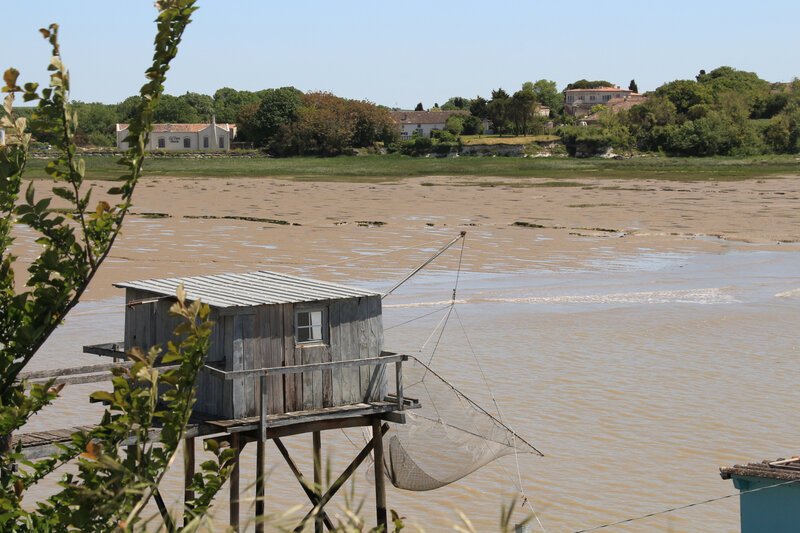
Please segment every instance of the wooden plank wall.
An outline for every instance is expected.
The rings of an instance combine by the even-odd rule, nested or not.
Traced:
[[[331,360],[336,361],[359,359],[379,356],[383,346],[383,339],[380,296],[375,296],[333,301],[330,305],[330,334]],[[332,386],[332,400],[334,405],[344,405],[369,400],[381,399],[386,389],[386,380],[385,367],[373,365],[363,367],[343,369],[335,371]],[[378,371],[377,377],[372,375]]]
[[[202,413],[222,417],[227,416],[223,410],[224,386],[224,380],[204,372],[200,372],[198,379],[198,387],[194,409]],[[224,368],[225,360],[224,333],[225,329],[218,312],[217,308],[211,308],[210,318],[214,323],[211,333],[209,350],[207,356],[206,361],[219,368]]]

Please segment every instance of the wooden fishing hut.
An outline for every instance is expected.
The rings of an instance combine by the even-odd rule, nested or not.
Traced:
[[[408,356],[384,352],[380,294],[372,291],[266,271],[134,281],[114,284],[126,291],[124,350],[168,343],[178,322],[167,315],[178,287],[182,284],[189,301],[200,300],[211,307],[210,318],[215,322],[206,363],[199,378],[194,415],[203,421],[198,436],[206,436],[215,431],[237,451],[237,465],[231,479],[230,525],[239,527],[239,452],[247,442],[257,442],[256,524],[259,530],[264,511],[264,443],[273,440],[315,506],[302,523],[314,516],[317,532],[324,526],[333,527],[322,508],[368,455],[373,452],[376,465],[383,465],[382,435],[389,427],[381,421],[404,422],[401,411],[419,404],[402,396],[402,363]],[[320,431],[371,425],[373,438],[325,494],[312,490],[282,444],[281,437],[312,432],[316,487],[321,485]],[[377,523],[387,525],[383,468],[375,468]],[[194,438],[186,439],[186,483],[190,482],[194,466]],[[87,352],[119,356],[119,346],[101,345],[85,348]],[[388,395],[386,364],[395,364],[394,394]]]

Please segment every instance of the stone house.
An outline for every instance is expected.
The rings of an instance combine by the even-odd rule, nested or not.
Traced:
[[[591,107],[599,104],[608,105],[609,101],[613,99],[637,97],[643,96],[628,89],[622,89],[617,86],[613,87],[602,87],[587,89],[568,89],[564,91],[565,97],[565,109],[568,114],[575,116],[581,116],[588,115],[591,111]]]
[[[418,132],[419,136],[430,137],[432,130],[443,130],[447,119],[452,115],[459,114],[469,115],[471,112],[464,110],[451,110],[447,111],[392,111],[391,116],[398,125],[400,129],[401,140],[407,140],[411,139],[414,132]],[[484,120],[484,126],[488,131],[488,123]]]
[[[210,123],[200,124],[154,124],[146,149],[150,150],[187,151],[193,150],[204,151],[212,151],[227,150],[231,148],[231,143],[235,137],[237,129],[235,124],[217,124],[213,118]],[[121,150],[127,150],[129,146],[125,139],[128,135],[128,124],[116,124],[116,147]]]

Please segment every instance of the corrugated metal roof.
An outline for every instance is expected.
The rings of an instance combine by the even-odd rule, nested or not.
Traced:
[[[324,300],[381,295],[376,292],[333,283],[266,271],[244,273],[232,273],[203,276],[144,280],[115,283],[114,287],[138,289],[166,296],[174,296],[178,286],[183,282],[188,300],[199,299],[211,306],[221,308],[254,306],[258,305],[309,302]]]

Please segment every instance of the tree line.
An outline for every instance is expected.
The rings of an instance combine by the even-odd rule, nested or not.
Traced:
[[[518,91],[511,93],[499,87],[487,97],[451,97],[441,107],[436,103],[430,110],[465,110],[471,113],[454,115],[447,120],[444,136],[448,142],[459,136],[484,134],[483,120],[488,121],[495,134],[526,135],[544,133],[547,122],[552,122],[569,149],[579,143],[686,156],[800,153],[800,88],[797,83],[771,83],[751,73],[724,66],[708,72],[702,71],[693,79],[671,81],[646,94],[646,102],[618,112],[600,105],[594,108],[598,121],[597,126],[577,129],[575,118],[564,112],[564,91],[559,91],[554,81],[544,79],[524,83]],[[152,111],[155,123],[205,123],[216,117],[217,123],[237,123],[238,140],[279,156],[302,155],[338,155],[381,142],[388,146],[397,144],[398,132],[388,109],[370,102],[345,99],[326,92],[303,93],[293,86],[255,91],[240,91],[230,88],[220,88],[212,96],[191,92],[178,96],[164,94]],[[130,122],[135,109],[141,104],[141,96],[132,96],[117,104],[74,102],[73,107],[78,116],[76,141],[79,146],[114,146],[114,124]],[[581,79],[567,85],[567,89],[613,86],[609,81]],[[34,140],[52,145],[52,133],[33,128]],[[33,109],[22,107],[15,110],[19,116],[29,116]],[[549,106],[549,118],[536,113],[540,106]],[[636,81],[631,79],[629,89],[637,91]]]
[[[292,86],[251,92],[225,88],[217,90],[213,96],[191,92],[178,96],[163,94],[153,109],[153,123],[209,123],[213,116],[217,123],[236,123],[238,127],[237,140],[268,151],[276,155],[293,155],[304,154],[337,155],[359,147],[371,146],[376,142],[393,142],[399,136],[388,109],[368,102],[341,98],[329,93],[319,92],[303,93]],[[78,101],[71,103],[78,118],[75,140],[77,145],[106,147],[115,146],[115,123],[130,123],[142,101],[141,96],[132,96],[117,104],[87,103]],[[35,123],[32,130],[35,140],[45,144],[54,144],[53,132],[35,128]],[[19,117],[30,117],[35,108],[19,107],[14,110]]]

